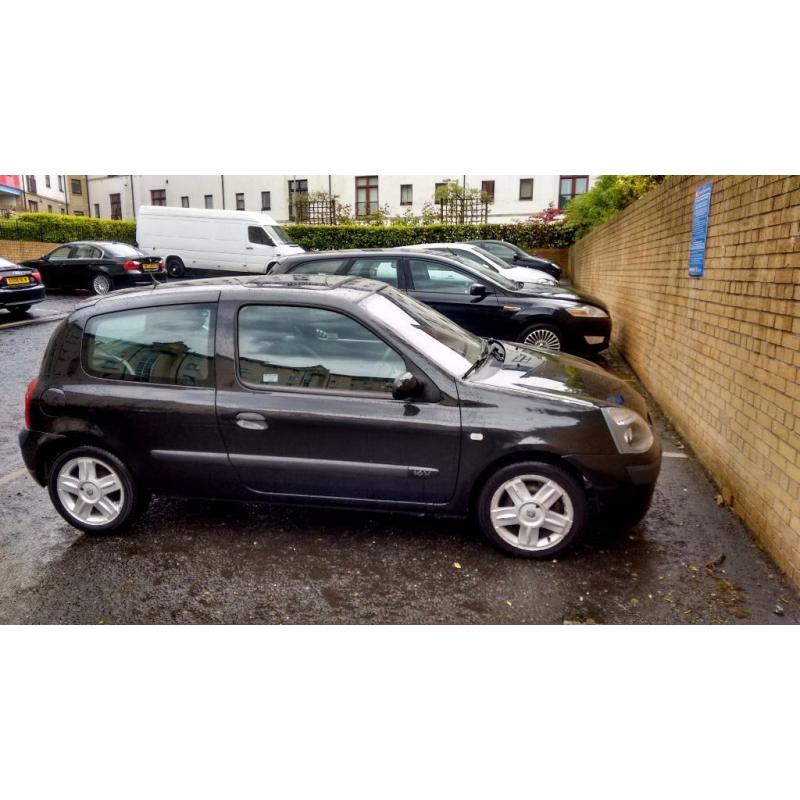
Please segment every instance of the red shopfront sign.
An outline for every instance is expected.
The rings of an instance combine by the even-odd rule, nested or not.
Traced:
[[[0,175],[0,186],[2,186],[17,190],[19,192],[21,192],[22,188],[20,176],[16,175]]]

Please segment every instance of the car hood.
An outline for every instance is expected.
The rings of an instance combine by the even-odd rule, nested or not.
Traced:
[[[606,304],[598,298],[571,288],[560,285],[552,286],[541,284],[526,284],[524,288],[509,292],[509,295],[519,296],[522,297],[527,296],[533,298],[544,298],[576,303],[584,303],[596,306],[608,312]]]
[[[492,358],[466,380],[484,388],[526,393],[571,402],[581,405],[624,405],[630,407],[646,419],[648,411],[643,398],[626,382],[590,361],[559,353],[554,353],[523,345],[503,342],[507,354],[503,363]]]

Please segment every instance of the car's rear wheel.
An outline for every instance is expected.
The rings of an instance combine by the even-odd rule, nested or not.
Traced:
[[[516,556],[537,559],[550,558],[575,545],[586,532],[588,520],[588,505],[585,493],[579,482],[563,469],[545,462],[530,461],[512,464],[500,469],[486,482],[479,496],[477,506],[478,521],[484,535],[497,547]]]
[[[113,282],[109,276],[103,273],[96,273],[91,277],[90,284],[90,289],[94,294],[103,295],[108,293],[113,290]]]
[[[178,278],[183,277],[186,273],[186,269],[184,264],[180,258],[172,256],[168,258],[166,262],[166,267],[168,275],[173,278]]]
[[[106,533],[123,529],[132,524],[146,509],[150,500],[150,493],[138,486],[125,464],[114,455],[100,448],[85,446],[69,450],[59,455],[52,464],[48,478],[48,489],[53,504],[62,517],[73,526],[90,533]]]
[[[559,329],[555,326],[545,323],[537,323],[523,330],[519,337],[518,341],[524,344],[552,351],[561,351],[563,347],[562,335]]]

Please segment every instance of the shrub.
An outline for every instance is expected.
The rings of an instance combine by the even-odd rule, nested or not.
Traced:
[[[0,219],[0,239],[9,239],[61,243],[86,239],[117,241],[126,242],[131,244],[135,243],[136,223],[131,220],[111,220],[79,216],[41,213],[21,213],[9,219]]]
[[[466,241],[472,239],[498,239],[508,241],[524,249],[569,247],[576,237],[572,227],[563,223],[511,223],[507,224],[464,225],[392,225],[386,226],[340,225],[332,226],[292,224],[285,226],[288,233],[296,242],[307,250],[332,250],[354,248],[383,248],[425,243]]]

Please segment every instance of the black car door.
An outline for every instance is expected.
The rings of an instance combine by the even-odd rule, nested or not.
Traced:
[[[72,285],[69,279],[69,257],[73,248],[72,245],[62,245],[43,257],[36,265],[42,275],[44,283],[48,287],[68,287]]]
[[[73,247],[65,266],[71,285],[77,287],[89,287],[93,268],[102,263],[102,251],[94,245],[84,244],[78,244]]]
[[[458,466],[460,435],[460,409],[451,392],[417,400],[394,400],[391,394],[393,378],[416,366],[362,321],[341,311],[306,305],[258,303],[243,299],[223,301],[220,306],[220,330],[226,329],[234,335],[218,339],[218,363],[226,366],[218,378],[217,409],[219,424],[232,464],[244,488],[253,493],[287,498],[406,504],[443,504],[453,496]]]
[[[434,308],[469,331],[481,336],[502,337],[504,328],[503,313],[496,294],[495,287],[472,274],[446,262],[430,260],[418,257],[409,257],[407,261],[409,283],[407,290],[410,295]],[[486,287],[485,295],[474,295],[469,292],[476,282]]]

